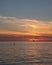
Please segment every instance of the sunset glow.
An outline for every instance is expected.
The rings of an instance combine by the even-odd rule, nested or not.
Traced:
[[[13,2],[15,5],[12,5],[12,1],[9,6],[9,4],[5,4],[7,3],[4,1],[4,4],[6,5],[0,4],[3,6],[0,6],[1,9],[2,7],[0,14],[0,35],[14,35],[19,36],[17,35],[22,36],[20,35],[25,36],[23,35],[27,36],[27,38],[24,38],[29,40],[32,41],[45,40],[51,40],[49,38],[46,37],[42,38],[42,36],[46,36],[50,37],[51,36],[52,38],[52,15],[51,13],[49,16],[50,10],[51,5],[47,6],[49,5],[47,3],[49,2],[44,3],[44,1],[42,2],[41,0],[39,4],[39,1],[37,5],[36,2],[37,4],[37,1],[33,2],[35,1],[30,2],[32,1],[28,2],[28,3],[23,1],[23,2],[18,3],[18,1],[15,1],[15,3]],[[41,36],[41,38],[37,37],[39,38],[36,39],[32,37],[33,38],[28,38],[28,35],[29,36]],[[8,3],[8,1],[6,2]],[[52,41],[52,39],[51,37],[51,39]],[[27,4],[24,4],[25,3]],[[43,4],[40,4],[41,3]]]

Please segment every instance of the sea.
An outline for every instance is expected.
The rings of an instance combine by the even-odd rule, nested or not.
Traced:
[[[10,41],[6,41],[4,42],[0,42],[0,65],[52,65],[52,42],[24,42]]]

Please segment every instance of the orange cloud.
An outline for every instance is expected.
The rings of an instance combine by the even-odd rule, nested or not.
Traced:
[[[16,35],[34,35],[30,33],[25,32],[27,33],[22,32],[18,32],[12,31],[4,30],[0,30],[0,34],[7,34],[5,35],[9,34],[8,35],[12,34],[13,36],[13,34]]]
[[[4,16],[0,16],[0,34],[18,34],[31,35],[37,35],[35,36],[42,35],[52,35],[52,21],[47,21],[37,20],[33,19],[35,20],[31,19],[19,19],[15,17],[10,17]]]

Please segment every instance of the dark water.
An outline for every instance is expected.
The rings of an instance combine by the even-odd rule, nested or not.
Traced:
[[[0,42],[0,65],[52,65],[52,42]]]

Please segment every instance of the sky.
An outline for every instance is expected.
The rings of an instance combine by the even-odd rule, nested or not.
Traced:
[[[0,34],[11,34],[24,35],[28,35],[43,36],[52,36],[52,0],[0,0]]]

